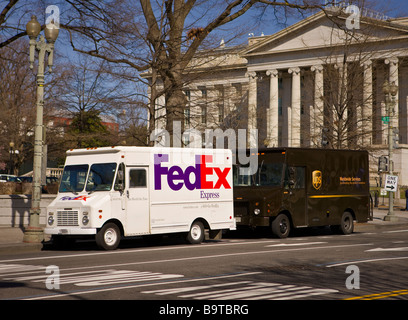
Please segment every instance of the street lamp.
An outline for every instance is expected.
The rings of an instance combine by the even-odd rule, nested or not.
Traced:
[[[14,142],[10,142],[9,145],[10,149],[9,147],[10,159],[10,163],[9,174],[12,175],[14,174],[14,163],[13,159],[14,149]]]
[[[385,95],[385,100],[388,119],[388,134],[389,168],[389,174],[392,175],[393,173],[393,162],[392,158],[393,154],[393,128],[392,124],[394,112],[395,98],[398,92],[398,86],[393,81],[391,84],[386,80],[383,85],[383,92]],[[393,209],[393,205],[394,203],[393,198],[394,194],[391,190],[389,193],[389,211],[384,218],[385,221],[396,221],[399,219],[395,215]]]
[[[48,53],[48,57],[47,64],[50,72],[52,72],[54,44],[58,36],[59,30],[53,21],[46,26],[44,31],[45,39],[42,34],[37,42],[37,38],[41,31],[41,26],[34,14],[26,26],[26,32],[30,39],[29,43],[30,47],[30,57],[29,55],[30,68],[33,69],[35,56],[35,52],[38,52],[37,92],[36,117],[34,139],[33,180],[32,200],[31,204],[29,224],[25,231],[23,241],[37,243],[43,241],[43,230],[40,226],[39,221],[41,211],[40,207],[41,197],[41,182],[43,138],[43,117],[44,95],[44,71],[46,54]]]

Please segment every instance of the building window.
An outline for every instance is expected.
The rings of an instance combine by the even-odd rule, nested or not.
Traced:
[[[201,97],[204,99],[208,98],[207,97],[207,89],[204,87],[198,87],[198,88],[201,92]]]
[[[201,106],[201,122],[202,124],[206,124],[207,122],[207,106],[203,105],[205,106]]]
[[[279,78],[278,79],[278,89],[283,89],[283,78],[281,77]]]
[[[190,108],[186,107],[184,110],[184,124],[186,125],[190,125]]]
[[[224,121],[224,105],[222,104],[221,103],[218,107],[219,115],[218,113],[219,117],[218,122],[221,123]]]
[[[184,92],[188,101],[192,100],[191,99],[191,91],[189,90],[184,90]]]
[[[282,114],[282,99],[280,96],[278,99],[278,115],[281,116]]]

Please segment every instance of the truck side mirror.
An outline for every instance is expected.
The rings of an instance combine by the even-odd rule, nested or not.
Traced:
[[[118,168],[115,184],[114,189],[117,191],[121,191],[119,192],[123,193],[125,188],[125,183],[124,174],[125,168],[123,163],[121,163]]]

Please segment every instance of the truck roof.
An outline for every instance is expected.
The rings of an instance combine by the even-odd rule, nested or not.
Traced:
[[[163,151],[163,152],[174,151],[186,152],[190,151],[203,152],[209,152],[213,153],[224,152],[229,149],[195,148],[190,148],[168,147],[154,147],[132,146],[112,146],[110,147],[93,147],[78,149],[70,149],[66,151],[67,155],[74,155],[97,154],[109,153],[128,152],[150,152],[153,150],[157,150],[158,152]]]
[[[303,148],[283,147],[278,147],[276,148],[260,148],[259,147],[258,152],[274,152],[293,151],[302,151],[321,152],[369,152],[366,150],[361,150],[341,149],[336,149],[316,148]]]

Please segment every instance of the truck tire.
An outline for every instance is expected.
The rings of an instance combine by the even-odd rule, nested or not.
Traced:
[[[204,231],[204,227],[203,223],[199,221],[195,221],[192,225],[189,232],[188,233],[186,239],[188,243],[193,244],[200,244],[203,240],[205,235]]]
[[[121,234],[119,229],[117,225],[114,223],[107,223],[100,229],[96,235],[95,239],[98,246],[99,247],[105,250],[113,250],[117,248],[119,244],[121,238]]]
[[[274,235],[280,238],[285,238],[289,236],[291,226],[289,217],[285,214],[281,213],[283,214],[280,214],[273,220],[271,228]]]
[[[353,217],[351,213],[347,211],[345,211],[342,216],[341,219],[339,228],[339,232],[342,234],[347,235],[353,233],[354,229],[354,224]]]

